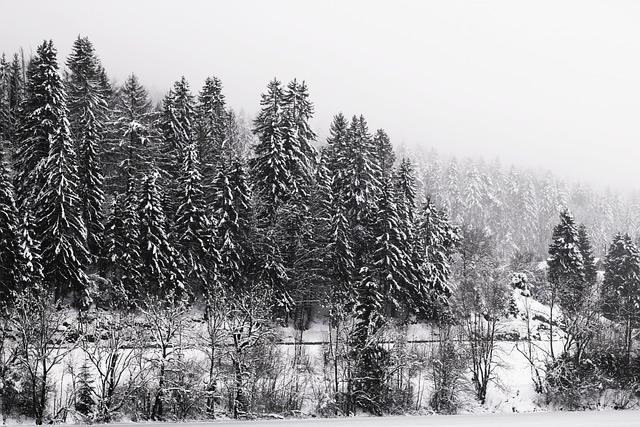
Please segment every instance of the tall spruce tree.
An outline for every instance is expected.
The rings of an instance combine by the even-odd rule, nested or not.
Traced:
[[[226,103],[221,80],[215,77],[207,77],[198,97],[198,102],[196,108],[196,141],[202,166],[203,181],[205,188],[211,188],[219,167],[219,162],[226,157],[228,166],[232,160],[222,152],[228,153],[228,137],[227,132],[229,115],[226,110]],[[210,196],[209,203],[214,198]]]
[[[567,313],[577,313],[581,309],[586,297],[586,287],[584,258],[580,250],[579,234],[573,216],[567,209],[560,214],[560,222],[554,229],[551,243],[549,247],[548,270],[548,279],[558,298],[558,302]]]
[[[269,222],[273,223],[279,207],[291,197],[291,176],[289,155],[286,151],[284,141],[286,130],[284,119],[284,107],[283,92],[280,81],[274,79],[267,87],[267,93],[262,94],[261,104],[262,108],[254,123],[254,131],[260,141],[254,148],[254,156],[250,161],[254,184],[254,193],[261,199],[263,214]]]
[[[127,305],[143,296],[142,277],[141,269],[142,263],[140,248],[139,231],[140,227],[138,211],[139,205],[133,180],[130,180],[126,193],[119,194],[114,198],[111,211],[107,219],[105,229],[104,252],[104,258],[106,277],[111,281],[113,289],[117,290],[120,295],[126,296],[128,301],[120,301],[123,305]]]
[[[168,239],[166,231],[166,220],[163,210],[162,203],[163,195],[158,183],[159,173],[153,164],[150,173],[143,178],[139,204],[140,226],[140,253],[142,261],[142,277],[145,283],[144,293],[163,297],[172,295],[180,298],[185,295],[186,289],[182,267],[179,261],[179,255]]]
[[[92,43],[85,37],[78,37],[73,44],[72,52],[66,63],[69,70],[66,80],[66,86],[68,98],[70,129],[75,142],[75,147],[79,160],[78,166],[79,184],[78,192],[81,200],[82,214],[87,231],[87,242],[91,255],[96,256],[101,252],[102,237],[104,230],[102,223],[102,206],[104,202],[103,179],[101,168],[101,154],[105,123],[107,119],[107,95],[101,80],[101,70],[99,60],[95,53]]]
[[[596,285],[597,277],[597,269],[588,232],[587,227],[583,224],[578,225],[578,241],[580,252],[583,258],[585,277],[585,279],[587,290],[591,290]]]
[[[208,282],[213,282],[217,280],[217,271],[218,262],[214,245],[214,238],[210,220],[206,210],[204,197],[202,189],[202,177],[199,170],[199,163],[195,143],[190,142],[184,148],[182,168],[180,174],[179,183],[178,206],[175,216],[175,241],[185,263],[185,269],[186,279],[193,284],[192,289],[200,293],[205,290]]]
[[[35,236],[40,243],[40,247],[45,285],[53,291],[56,298],[60,299],[71,291],[86,304],[87,278],[82,269],[87,260],[86,229],[83,221],[78,192],[78,178],[75,152],[72,143],[67,116],[66,95],[59,75],[55,49],[52,42],[45,41],[38,49],[28,73],[28,95],[24,108],[24,120],[18,154],[17,171],[17,185],[21,209],[25,212],[33,212]]]
[[[9,140],[9,92],[10,70],[10,64],[6,61],[6,56],[3,52],[0,58],[0,141]]]
[[[378,204],[378,211],[376,215],[376,223],[373,230],[374,235],[373,252],[371,256],[371,263],[368,269],[368,275],[364,276],[365,286],[377,285],[381,294],[385,296],[386,301],[384,312],[387,316],[397,314],[398,309],[403,309],[407,312],[414,311],[420,302],[416,290],[412,287],[418,284],[414,274],[413,263],[410,245],[397,210],[392,183],[388,180],[382,183],[382,189]]]
[[[609,318],[624,325],[624,348],[628,364],[630,359],[633,342],[633,329],[638,327],[640,323],[640,252],[628,234],[622,235],[618,233],[614,238],[605,257],[605,274],[601,294],[604,314]]]
[[[378,129],[373,138],[373,142],[375,155],[379,168],[380,176],[377,178],[381,181],[386,180],[390,180],[392,177],[395,160],[394,150],[389,137],[383,129]]]
[[[330,127],[330,134],[327,140],[327,146],[325,150],[326,163],[330,177],[332,194],[334,198],[341,198],[346,192],[345,170],[346,166],[344,163],[347,158],[347,148],[349,123],[341,112],[334,117]]]
[[[377,415],[381,415],[387,410],[385,397],[387,393],[385,377],[386,367],[389,362],[389,353],[382,344],[381,331],[386,322],[383,315],[384,309],[384,297],[378,284],[365,266],[362,271],[364,279],[358,289],[355,311],[355,326],[351,338],[351,357],[356,361],[351,380],[353,384],[352,389],[353,399],[358,407]]]
[[[43,169],[49,155],[51,140],[66,127],[68,132],[64,137],[69,138],[65,96],[58,70],[56,51],[51,41],[45,42],[39,46],[27,72],[26,98],[22,106],[22,122],[17,143],[15,165],[16,171],[15,182],[18,208],[23,212],[33,212],[38,193],[43,186],[46,178]]]
[[[24,71],[18,54],[14,54],[13,59],[9,64],[3,53],[0,63],[0,96],[0,140],[11,141],[11,150],[7,150],[7,154],[13,154],[17,143],[18,133],[20,126],[20,107],[23,101],[25,85],[24,76]]]
[[[4,159],[4,144],[0,144],[0,302],[0,306],[11,302],[16,293],[32,285],[33,275],[30,252],[31,248],[24,244],[20,229],[21,224],[18,218],[18,212],[15,204],[13,186],[9,173],[8,167]]]
[[[438,210],[431,200],[427,199],[419,213],[416,234],[416,249],[419,254],[418,260],[421,274],[425,282],[424,288],[420,289],[423,294],[422,300],[426,306],[422,315],[428,318],[433,318],[444,321],[449,314],[449,297],[451,296],[450,279],[452,272],[453,256],[460,242],[461,236],[460,230],[450,222],[444,210]]]
[[[149,170],[151,162],[156,156],[152,150],[154,114],[151,101],[147,91],[140,83],[136,75],[132,73],[126,80],[119,92],[115,106],[113,127],[114,137],[111,148],[111,161],[118,165],[113,175],[108,177],[109,187],[123,193],[130,178],[141,179]]]
[[[223,169],[218,173],[215,183],[215,197],[213,205],[214,226],[217,231],[216,245],[220,258],[220,268],[221,280],[224,286],[231,291],[240,292],[246,287],[251,270],[252,259],[251,224],[251,213],[250,194],[244,167],[240,161],[236,160],[230,170]]]
[[[313,179],[316,156],[316,151],[311,144],[317,136],[309,124],[314,112],[313,104],[308,99],[308,88],[304,82],[298,83],[295,79],[288,84],[283,96],[285,129],[284,140],[284,147],[288,155],[288,167],[291,177],[291,190],[294,195],[306,195],[308,187]]]
[[[408,158],[404,157],[401,162],[395,175],[394,180],[395,189],[398,202],[397,201],[400,216],[406,225],[413,223],[415,218],[416,200],[416,192],[415,175],[411,161]]]

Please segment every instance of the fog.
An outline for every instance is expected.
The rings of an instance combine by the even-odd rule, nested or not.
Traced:
[[[192,91],[197,92],[207,75],[222,78],[229,106],[252,115],[259,109],[260,94],[273,77],[286,81],[296,77],[307,82],[316,110],[314,124],[320,135],[326,135],[332,116],[341,110],[345,115],[364,114],[372,129],[385,128],[396,144],[434,147],[444,154],[499,157],[505,165],[512,163],[551,170],[563,177],[626,190],[640,187],[640,170],[637,166],[640,125],[640,4],[635,2],[555,1],[518,2],[508,1],[348,1],[232,1],[113,1],[107,2],[25,0],[0,2],[0,50],[10,55],[22,46],[28,55],[45,39],[53,39],[63,61],[77,35],[89,36],[110,76],[121,82],[134,71],[158,100],[182,74],[191,82]]]

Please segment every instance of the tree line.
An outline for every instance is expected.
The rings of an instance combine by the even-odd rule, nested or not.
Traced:
[[[200,349],[209,356],[208,386],[200,396],[213,408],[221,365],[228,370],[229,409],[236,417],[250,410],[256,394],[250,379],[258,361],[247,356],[264,348],[275,324],[291,324],[303,332],[317,312],[325,313],[333,336],[325,368],[334,370],[327,382],[335,414],[363,410],[380,415],[412,400],[412,385],[401,374],[407,361],[384,342],[390,326],[425,320],[441,327],[440,359],[456,365],[452,331],[463,331],[472,345],[469,350],[476,396],[483,402],[496,365],[494,356],[497,322],[510,314],[512,275],[521,271],[541,244],[505,249],[503,236],[513,235],[513,224],[505,220],[495,226],[484,205],[513,209],[484,194],[470,166],[465,201],[434,189],[453,185],[454,179],[419,181],[411,158],[397,159],[389,136],[381,129],[371,132],[365,117],[335,115],[326,144],[319,144],[309,123],[314,111],[305,82],[271,80],[260,100],[261,110],[250,125],[226,106],[221,80],[210,76],[195,96],[184,78],[179,79],[157,107],[133,73],[121,86],[111,83],[89,39],[78,37],[61,74],[53,42],[45,41],[28,61],[15,54],[12,61],[0,59],[0,134],[2,138],[0,184],[0,290],[8,331],[25,331],[15,342],[13,360],[27,372],[30,412],[39,424],[44,422],[51,368],[66,356],[63,349],[100,342],[99,357],[88,356],[86,376],[97,375],[102,385],[84,388],[103,422],[112,419],[114,393],[124,387],[113,367],[124,359],[143,361],[125,347],[136,340],[119,335],[127,328],[113,319],[126,315],[133,334],[146,333],[138,340],[161,350],[153,359],[154,375],[146,400],[145,418],[164,419],[167,402],[187,402],[170,378],[177,365],[187,360],[176,341],[182,334],[188,311],[197,308],[206,327]],[[605,316],[625,326],[626,360],[631,363],[638,289],[636,284],[637,250],[629,237],[616,236],[607,255],[604,285],[597,284],[587,228],[576,229],[569,211],[563,213],[549,249],[548,273],[535,292],[552,307],[549,326],[560,325],[568,333],[563,354],[573,354],[578,365],[596,334],[600,311],[586,310],[592,295],[602,295]],[[435,378],[434,405],[440,408],[455,407],[451,388],[457,381],[445,366]],[[56,315],[72,305],[78,316],[72,327],[58,327],[70,319]],[[561,320],[552,318],[554,303],[562,308]],[[101,330],[87,333],[106,312]],[[45,342],[74,344],[37,347],[48,332]],[[520,231],[525,241],[529,229],[525,219]]]

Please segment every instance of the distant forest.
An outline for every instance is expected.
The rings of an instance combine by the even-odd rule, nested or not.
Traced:
[[[640,230],[640,200],[564,183],[554,177],[476,160],[440,159],[435,151],[397,154],[385,130],[370,130],[364,116],[335,115],[326,141],[319,141],[309,124],[314,111],[306,83],[295,80],[285,84],[275,79],[268,83],[260,101],[261,110],[251,122],[227,107],[221,80],[210,76],[196,95],[181,77],[156,106],[133,73],[120,85],[113,84],[88,38],[77,38],[61,72],[53,42],[45,40],[32,58],[2,56],[0,63],[0,297],[6,333],[16,345],[3,344],[2,374],[7,385],[16,365],[29,380],[10,397],[5,389],[3,411],[31,414],[39,424],[52,417],[47,388],[51,367],[64,358],[36,347],[56,336],[91,355],[78,375],[75,409],[100,421],[110,421],[123,411],[144,419],[187,418],[196,412],[213,414],[225,371],[228,413],[237,417],[257,410],[256,359],[278,323],[304,331],[315,317],[323,317],[335,335],[335,350],[326,360],[335,370],[328,382],[329,414],[347,414],[362,410],[381,415],[414,405],[411,384],[396,376],[394,353],[384,346],[388,325],[428,322],[446,332],[459,326],[469,342],[494,344],[496,321],[510,311],[510,291],[515,285],[552,307],[551,335],[555,324],[567,334],[564,356],[551,354],[546,387],[538,376],[539,391],[563,388],[568,362],[580,367],[600,333],[597,327],[601,314],[621,327],[619,356],[628,368],[634,359],[632,332],[638,321],[640,256],[635,243]],[[175,386],[178,362],[176,326],[195,309],[206,326],[208,364],[199,375],[206,384],[197,402],[187,405],[187,385]],[[144,316],[148,345],[164,350],[154,363],[154,376],[142,385],[108,370],[94,343],[108,340],[115,367],[134,338],[113,339]],[[473,387],[482,403],[493,375],[491,350],[472,347]],[[446,394],[458,381],[443,369],[431,405],[439,411],[455,411],[455,394]],[[440,357],[458,367],[453,336],[443,332]],[[604,281],[597,276],[595,257],[603,258]],[[223,356],[218,353],[221,343],[236,350]],[[562,319],[553,319],[553,306],[562,307]],[[78,313],[71,329],[68,312]],[[89,334],[103,315],[102,328]],[[136,406],[143,395],[148,404]]]

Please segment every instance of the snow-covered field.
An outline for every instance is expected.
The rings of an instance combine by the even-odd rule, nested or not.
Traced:
[[[167,427],[178,426],[182,427],[227,426],[303,427],[380,427],[395,426],[409,427],[413,426],[446,427],[450,426],[460,427],[464,426],[483,427],[508,427],[513,426],[524,427],[640,427],[640,411],[628,410],[621,411],[554,412],[508,413],[420,416],[390,417],[368,417],[325,419],[238,421],[218,421],[203,423],[180,423],[144,424],[145,427]]]

